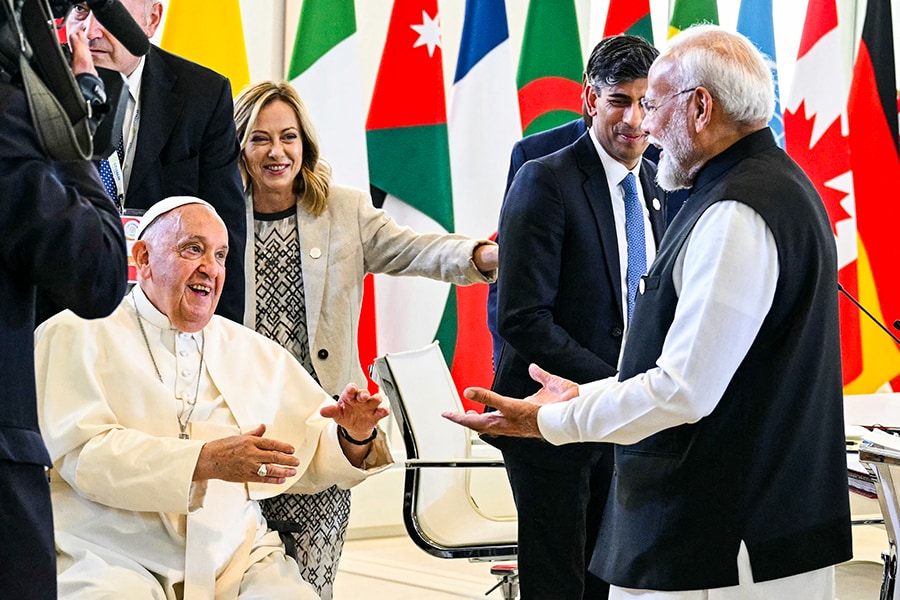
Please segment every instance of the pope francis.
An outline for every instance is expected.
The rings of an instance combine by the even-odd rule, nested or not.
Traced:
[[[387,414],[378,397],[349,384],[335,403],[285,349],[252,331],[214,314],[224,281],[228,239],[225,225],[208,203],[193,197],[173,197],[156,204],[143,218],[133,248],[139,283],[111,316],[91,322],[66,311],[45,322],[36,332],[36,371],[41,428],[52,459],[51,486],[57,548],[60,598],[275,599],[317,598],[285,553],[278,535],[267,528],[256,501],[286,491],[311,494],[334,484],[350,487],[390,464],[390,454],[377,422]]]

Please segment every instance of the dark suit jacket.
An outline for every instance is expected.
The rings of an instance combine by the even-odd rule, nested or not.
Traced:
[[[525,162],[550,154],[574,142],[586,132],[587,128],[583,118],[580,118],[548,130],[530,135],[516,142],[513,147],[511,154],[507,183],[505,193],[508,191],[516,174]]]
[[[35,382],[34,339],[36,290],[61,308],[69,308],[84,319],[101,317],[111,313],[124,295],[127,272],[124,235],[119,215],[100,182],[92,164],[86,161],[54,162],[46,158],[37,137],[22,92],[6,84],[0,84],[0,248],[0,353],[3,363],[0,373],[0,461],[49,466],[50,461],[38,428]]]
[[[146,209],[168,196],[179,195],[197,196],[213,205],[228,228],[230,250],[226,262],[227,274],[217,313],[237,322],[242,323],[244,308],[244,284],[243,253],[246,237],[246,212],[238,163],[240,151],[235,131],[231,85],[226,78],[206,68],[152,46],[145,63],[140,92],[140,127],[125,202],[126,208]]]
[[[624,316],[617,235],[606,174],[590,136],[585,134],[571,145],[548,156],[527,162],[518,172],[504,202],[500,220],[502,234],[498,286],[498,328],[505,342],[496,371],[493,390],[516,398],[529,395],[540,387],[527,375],[529,362],[581,384],[614,375],[624,329]],[[577,468],[581,454],[590,445],[576,444],[556,448],[542,441],[493,438],[502,450],[528,453],[522,456],[546,468]],[[658,246],[665,227],[665,216],[660,204],[664,194],[654,184],[655,168],[644,158],[639,177],[649,212],[653,235]]]
[[[519,169],[529,160],[548,155],[576,141],[586,130],[586,125],[582,117],[551,129],[530,135],[516,142],[511,153],[508,177],[504,196],[508,192],[514,178]],[[489,285],[487,305],[487,325],[492,337],[492,361],[495,371],[499,360],[499,355],[504,341],[497,330],[497,285],[495,281]],[[499,228],[495,241],[499,242]]]

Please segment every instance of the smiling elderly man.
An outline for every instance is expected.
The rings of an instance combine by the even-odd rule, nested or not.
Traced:
[[[268,530],[256,500],[283,492],[312,493],[333,485],[352,486],[390,462],[387,444],[375,424],[387,414],[378,397],[349,385],[335,404],[286,350],[255,332],[213,314],[224,284],[228,239],[225,226],[210,205],[194,197],[175,197],[157,204],[145,215],[133,249],[139,283],[110,317],[89,322],[65,311],[46,322],[36,333],[36,369],[41,426],[54,466],[51,486],[58,554],[60,598],[317,598],[285,553],[278,534]]]
[[[665,189],[691,188],[691,196],[665,234],[657,257],[643,280],[620,362],[620,376],[578,386],[531,365],[531,374],[544,388],[523,402],[472,389],[466,395],[500,409],[487,415],[447,414],[448,418],[484,432],[544,438],[555,444],[588,441],[616,442],[613,482],[590,569],[612,585],[610,599],[671,600],[739,600],[754,599],[831,600],[834,596],[834,565],[851,557],[838,318],[835,244],[823,202],[804,173],[777,145],[767,125],[774,109],[774,86],[769,68],[757,49],[742,35],[705,25],[675,35],[649,71],[642,126],[662,147],[657,179]]]

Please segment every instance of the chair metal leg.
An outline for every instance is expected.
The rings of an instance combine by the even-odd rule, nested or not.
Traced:
[[[498,583],[484,594],[487,596],[500,587],[502,596],[504,600],[517,600],[519,595],[518,570],[517,565],[496,565],[491,567],[491,574],[498,578]]]
[[[895,545],[892,541],[888,551],[882,553],[883,566],[883,570],[881,590],[878,600],[894,600],[895,596],[897,567],[897,550]]]

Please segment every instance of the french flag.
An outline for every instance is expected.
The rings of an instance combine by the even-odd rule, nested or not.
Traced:
[[[485,239],[495,233],[505,187],[511,147],[522,136],[514,69],[504,0],[467,0],[458,60],[449,105],[448,130],[456,233]],[[451,371],[460,389],[472,385],[489,386],[492,380],[491,343],[486,324],[487,285],[456,287],[458,311],[458,336]]]

